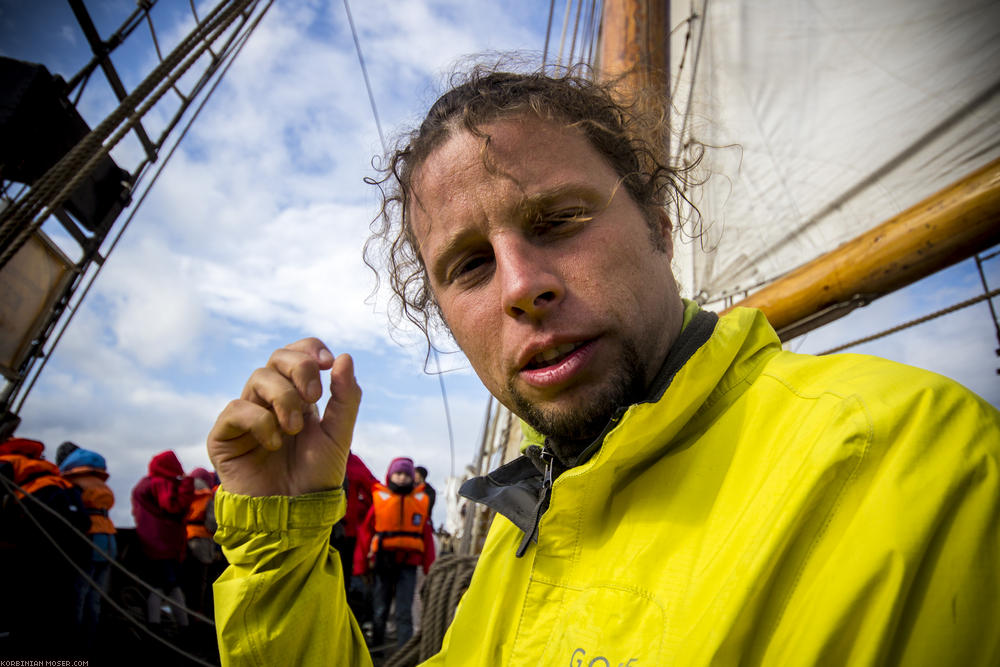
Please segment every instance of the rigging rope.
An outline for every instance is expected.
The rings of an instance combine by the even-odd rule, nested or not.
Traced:
[[[686,136],[688,120],[691,114],[694,91],[697,79],[697,75],[704,39],[704,34],[707,23],[707,12],[709,0],[704,0],[700,17],[702,22],[699,28],[699,34],[692,65],[691,84],[691,88],[688,92],[687,103],[679,136],[683,149],[686,144],[687,140]]]
[[[207,662],[175,645],[161,637],[135,618],[130,612],[122,607],[90,577],[42,526],[36,517],[25,507],[20,499],[16,498],[16,494],[12,494],[16,503],[22,506],[24,513],[31,521],[43,536],[68,563],[100,596],[104,601],[121,614],[123,618],[146,634],[167,647],[197,664],[213,667],[212,663]],[[38,505],[51,513],[65,523],[75,532],[81,534],[66,519],[31,494],[25,493],[25,497],[31,498]],[[84,536],[91,547],[128,574],[132,576],[114,560],[96,546],[89,537]],[[15,488],[24,492],[24,489],[14,482],[1,475],[0,479],[9,490]],[[189,614],[201,619],[205,617],[183,607],[170,599],[171,606],[183,609]],[[145,583],[140,581],[145,587],[150,588]]]
[[[555,0],[550,0],[550,4],[545,39],[543,50],[542,65],[543,72],[546,66],[551,32]]]
[[[576,4],[576,14],[574,22],[574,27],[571,41],[571,45],[568,58],[566,63],[572,66],[574,63],[575,48],[579,31],[581,14],[583,5],[582,0],[578,0]]]
[[[918,325],[983,301],[1000,295],[1000,288],[999,288],[922,317],[907,322],[875,334],[829,349],[817,354],[824,355],[833,353],[887,336],[902,330]]]
[[[364,80],[372,111],[382,147],[383,152],[387,152],[387,147],[377,109],[365,62],[363,57],[358,35],[355,26],[350,9],[348,0],[343,0],[343,2],[352,34]]]
[[[93,130],[41,177],[26,197],[4,211],[0,217],[0,267],[4,266],[42,224],[52,210],[66,200],[118,143],[204,53],[210,43],[217,39],[247,7],[259,0],[233,0],[228,6],[222,1],[178,46],[98,127]],[[197,41],[205,39],[205,33],[213,33],[197,50],[191,51]]]
[[[388,146],[385,140],[372,88],[363,56],[358,35],[353,20],[348,0],[343,0],[345,9],[354,41],[370,104],[383,152],[388,154]],[[451,475],[454,476],[454,441],[452,423],[444,381],[440,366],[437,350],[431,345],[431,350],[434,356],[444,408],[449,439],[451,458]]]
[[[0,475],[0,478],[8,487],[8,491],[12,488],[21,492],[23,496],[31,499],[36,505],[56,518],[84,541],[95,551],[123,573],[149,592],[159,594],[153,587],[135,575],[93,542],[89,536],[81,532],[62,515],[28,492],[14,481]],[[214,621],[201,614],[182,605],[175,605],[182,609],[190,615],[207,624],[214,626]],[[39,525],[39,529],[49,538],[53,539]],[[14,494],[15,501],[22,504],[20,499]],[[25,507],[25,514],[31,516],[31,512]],[[68,560],[73,559],[59,549]]]
[[[196,120],[242,50],[250,37],[270,8],[274,0],[268,0],[266,5],[233,48],[225,50],[220,58],[224,60],[231,55],[221,72],[193,113],[176,141],[161,161],[151,180],[136,203],[132,207],[105,254],[107,258],[114,250],[145,201],[147,196]],[[107,262],[100,262],[81,293],[48,350],[48,354],[42,355],[39,364],[33,374],[31,381],[23,391],[15,413],[20,411],[27,397],[75,315],[80,305],[86,297]],[[163,133],[164,137],[174,128],[172,123]],[[192,91],[191,98],[195,98],[199,91]],[[98,252],[100,248],[93,248],[94,252]],[[179,120],[179,114],[174,120]]]
[[[563,64],[563,53],[570,11],[572,4],[572,0],[567,0],[565,10],[559,49],[556,64],[561,65]]]

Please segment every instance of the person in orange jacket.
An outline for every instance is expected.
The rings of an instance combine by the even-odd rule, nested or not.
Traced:
[[[101,611],[101,592],[105,593],[109,591],[111,559],[117,558],[116,529],[108,514],[114,503],[114,494],[106,482],[109,477],[104,457],[90,450],[77,448],[64,458],[60,466],[63,476],[81,490],[84,510],[89,517],[90,523],[87,533],[96,549],[92,549],[88,559],[84,563],[85,575],[95,583],[95,587],[82,576],[77,577],[74,591],[76,596],[75,615],[82,646],[93,647]]]
[[[429,499],[422,484],[414,485],[414,465],[411,458],[400,457],[392,460],[387,471],[385,484],[376,484],[373,488],[373,504],[359,530],[354,562],[354,574],[364,575],[373,571],[375,581],[373,646],[383,645],[390,606],[395,598],[396,646],[401,648],[413,634],[412,607],[416,581],[416,569],[418,565],[427,573],[436,556],[429,516]]]
[[[0,657],[64,657],[75,652],[73,633],[51,632],[52,628],[73,628],[73,586],[78,573],[67,559],[80,566],[88,556],[86,534],[91,522],[84,510],[80,490],[62,476],[54,463],[43,459],[44,443],[35,440],[11,437],[0,445],[0,474],[3,478],[0,523],[0,569],[4,576],[4,604],[0,606]]]
[[[194,496],[185,518],[185,524],[187,543],[187,555],[182,566],[182,582],[185,596],[192,609],[207,614],[211,614],[211,600],[209,582],[211,566],[221,559],[221,550],[212,539],[212,531],[205,525],[209,506],[213,502],[218,484],[214,473],[200,467],[195,469],[190,473],[194,486]]]

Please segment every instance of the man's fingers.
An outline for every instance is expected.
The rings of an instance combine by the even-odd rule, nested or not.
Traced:
[[[313,354],[285,347],[277,350],[270,357],[265,369],[271,369],[289,380],[305,401],[312,402],[318,401],[322,394],[322,387],[320,379],[320,371],[324,367]]]
[[[235,458],[244,454],[258,445],[272,451],[281,447],[283,442],[281,430],[273,412],[257,404],[242,400],[234,400],[223,410],[208,436],[209,454],[213,461]]]
[[[331,438],[339,442],[343,441],[345,437],[349,440],[353,432],[354,424],[356,420],[362,393],[354,375],[353,360],[349,354],[342,354],[336,357],[331,370],[330,385],[331,397],[326,406],[322,419],[323,428]]]
[[[282,430],[290,434],[295,434],[302,430],[303,422],[303,413],[310,401],[304,399],[303,395],[290,379],[270,366],[254,371],[247,383],[241,399],[261,407],[273,411]]]
[[[308,337],[295,342],[284,347],[283,349],[295,352],[303,353],[315,360],[320,370],[327,370],[334,364],[334,357],[327,346],[320,339],[313,337]]]

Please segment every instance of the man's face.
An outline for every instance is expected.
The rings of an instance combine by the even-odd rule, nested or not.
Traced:
[[[484,153],[484,140],[461,130],[433,152],[417,171],[410,216],[433,291],[451,331],[487,388],[508,408],[544,434],[582,440],[596,436],[617,407],[641,399],[679,331],[683,310],[670,269],[672,248],[665,219],[653,229],[616,174],[579,131],[530,116],[498,120],[481,128],[492,140]]]

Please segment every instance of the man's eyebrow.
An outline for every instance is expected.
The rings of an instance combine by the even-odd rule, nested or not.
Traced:
[[[534,194],[525,196],[517,205],[517,211],[520,215],[535,214],[540,211],[559,204],[566,199],[575,199],[582,200],[588,204],[597,205],[604,199],[598,191],[591,186],[579,183],[570,183],[558,186]]]

